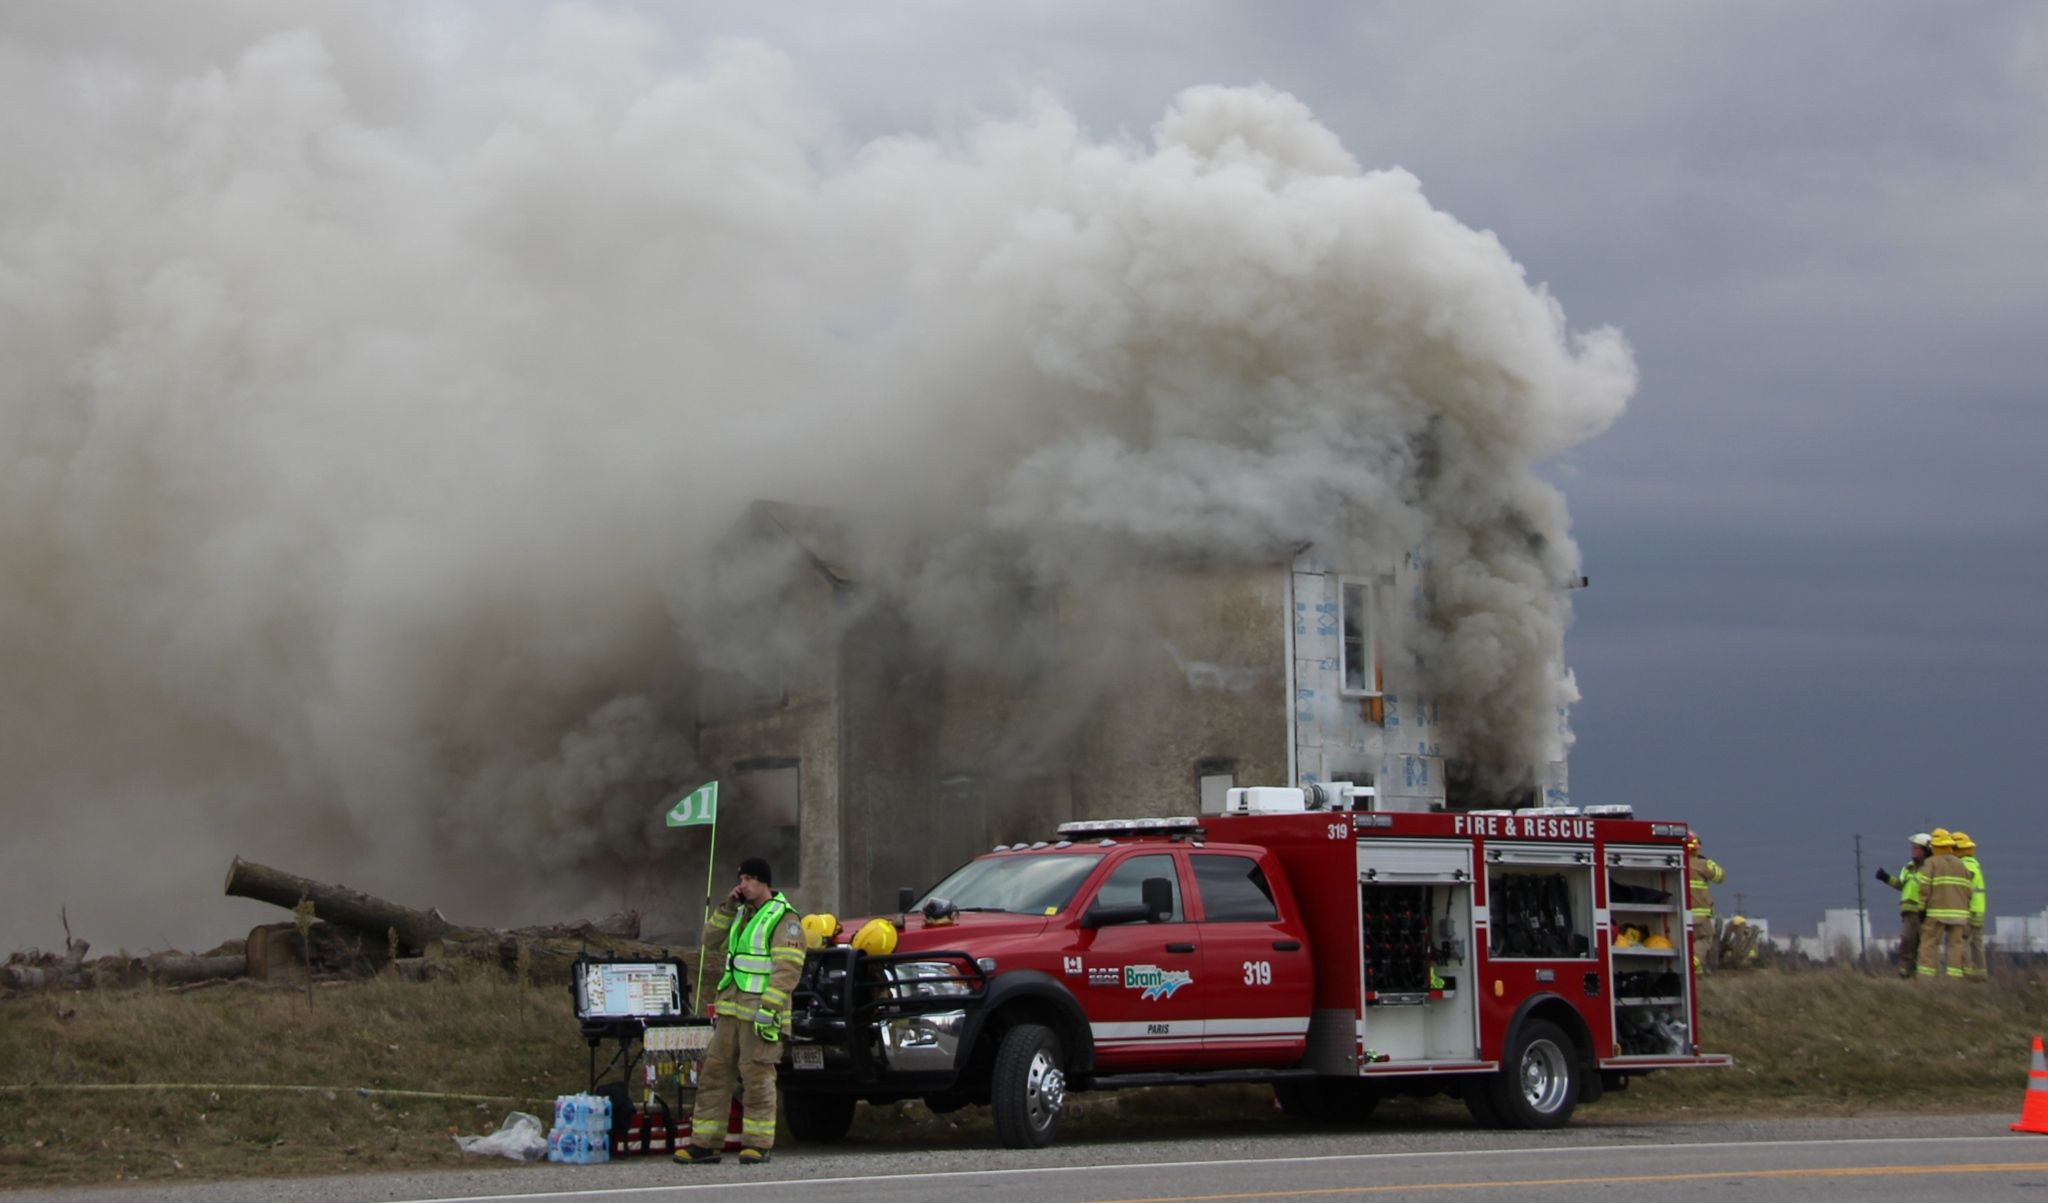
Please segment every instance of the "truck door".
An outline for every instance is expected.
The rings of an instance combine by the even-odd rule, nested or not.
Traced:
[[[1216,1065],[1285,1065],[1300,1061],[1306,1042],[1313,993],[1312,964],[1298,921],[1283,922],[1270,881],[1256,858],[1240,854],[1197,850],[1188,853],[1200,909],[1200,937],[1208,1011],[1204,1032],[1205,1063]]]
[[[1134,854],[1115,866],[1081,909],[1141,903],[1143,880],[1162,877],[1173,884],[1171,913],[1163,923],[1136,922],[1076,930],[1076,948],[1065,955],[1079,958],[1082,984],[1075,988],[1091,1021],[1099,1068],[1113,1072],[1157,1065],[1184,1066],[1200,1059],[1204,988],[1197,924],[1188,921],[1178,858],[1171,852]]]

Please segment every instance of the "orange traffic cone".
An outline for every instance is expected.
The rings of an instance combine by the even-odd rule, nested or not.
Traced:
[[[2010,1125],[2011,1131],[2048,1134],[2048,1054],[2044,1054],[2043,1039],[2039,1034],[2034,1038],[2028,1086],[2019,1122]]]

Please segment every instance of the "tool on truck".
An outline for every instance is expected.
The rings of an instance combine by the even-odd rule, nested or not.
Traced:
[[[787,1119],[797,1140],[832,1141],[847,1132],[856,1102],[922,1098],[936,1111],[990,1104],[999,1138],[1008,1147],[1041,1147],[1055,1138],[1069,1093],[1168,1084],[1269,1081],[1287,1112],[1330,1121],[1361,1119],[1390,1094],[1455,1094],[1481,1123],[1512,1128],[1551,1128],[1638,1073],[1733,1063],[1700,1050],[1686,895],[1686,824],[1636,820],[1627,807],[1426,813],[1368,811],[1370,791],[1335,785],[1230,790],[1224,815],[1064,823],[1053,840],[1000,847],[967,863],[920,896],[903,891],[891,942],[871,939],[812,950],[793,1000],[793,1038],[779,1072]]]

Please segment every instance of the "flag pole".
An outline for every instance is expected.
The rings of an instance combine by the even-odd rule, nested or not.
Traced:
[[[700,934],[708,926],[711,910],[711,898],[715,865],[716,837],[720,808],[714,810],[711,827],[710,850],[707,859],[706,880],[700,924]],[[701,939],[693,995],[693,1005],[701,1010],[703,1003],[701,993],[704,965],[708,949],[708,945],[701,945]]]

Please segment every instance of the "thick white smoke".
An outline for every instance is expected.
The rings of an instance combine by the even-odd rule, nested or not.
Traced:
[[[829,505],[853,518],[867,555],[908,575],[931,548],[996,533],[1045,580],[1087,571],[1102,547],[1229,556],[1319,538],[1432,555],[1437,619],[1419,642],[1481,756],[1510,764],[1553,723],[1572,549],[1562,499],[1531,471],[1617,417],[1635,383],[1629,350],[1612,330],[1576,336],[1495,240],[1433,209],[1406,172],[1364,171],[1300,102],[1268,88],[1194,88],[1175,99],[1146,146],[1093,140],[1049,98],[943,139],[907,136],[854,144],[772,48],[719,45],[688,67],[654,27],[570,8],[517,38],[423,52],[399,33],[325,27],[258,35],[210,68],[167,70],[140,40],[121,50],[18,28],[0,47],[13,112],[0,131],[13,179],[0,190],[0,452],[0,943],[51,942],[57,905],[100,942],[197,944],[231,852],[497,922],[616,900],[670,786],[689,778],[693,608],[706,552],[756,497]],[[920,605],[943,623],[948,590],[925,565]]]

